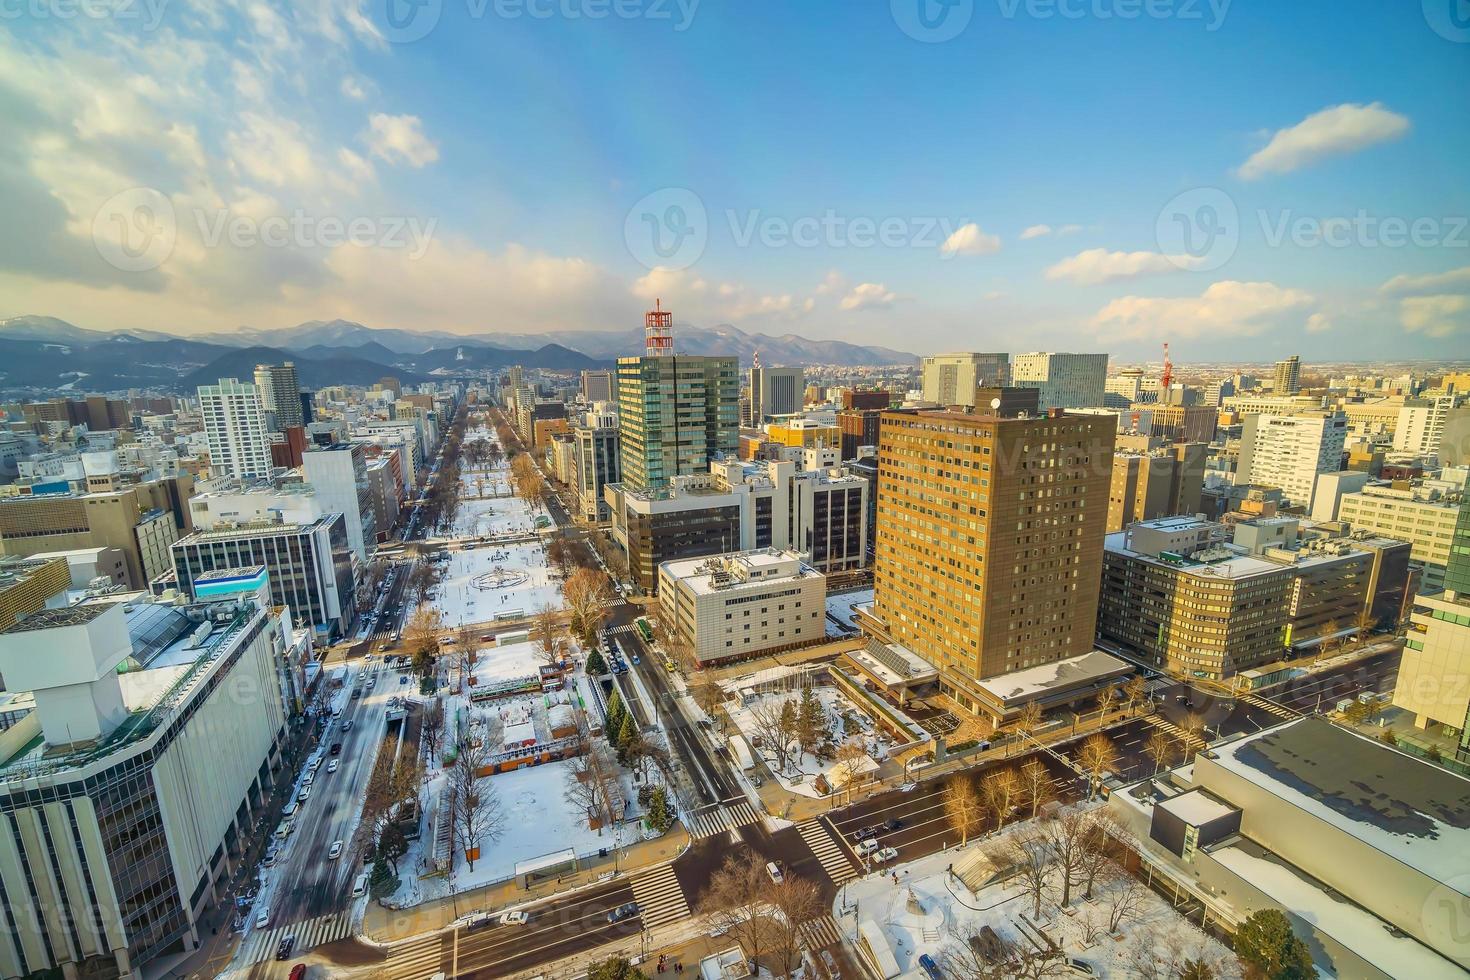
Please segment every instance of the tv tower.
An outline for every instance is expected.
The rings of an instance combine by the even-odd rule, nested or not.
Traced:
[[[1173,376],[1173,367],[1169,353],[1169,342],[1163,342],[1163,364],[1160,382],[1160,401],[1164,404],[1169,404],[1168,395]]]
[[[672,312],[662,311],[660,300],[656,298],[655,310],[646,312],[645,317],[645,353],[649,356],[667,356],[673,354],[672,329]]]

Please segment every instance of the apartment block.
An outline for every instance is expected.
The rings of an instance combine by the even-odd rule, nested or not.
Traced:
[[[659,569],[661,618],[689,644],[701,668],[756,656],[821,640],[825,635],[826,578],[795,552],[767,549],[663,563]]]
[[[1091,654],[1115,428],[1114,419],[1054,411],[1042,418],[1012,419],[984,414],[922,411],[884,414],[880,431],[874,617],[888,637],[937,664],[943,690],[970,711],[991,701],[977,683],[983,679]]]
[[[252,384],[243,384],[232,378],[224,378],[214,385],[198,386],[201,413],[209,445],[211,475],[243,479],[267,477],[271,468],[270,440],[266,424],[266,419],[258,389]]]
[[[1313,502],[1318,474],[1341,471],[1347,428],[1347,418],[1341,414],[1281,415],[1248,415],[1243,422],[1237,481],[1255,485],[1280,487],[1290,504],[1310,510]]]
[[[254,381],[264,411],[268,413],[274,421],[274,431],[283,431],[287,428],[305,426],[300,387],[294,362],[286,362],[278,365],[266,364],[257,365],[254,372]]]
[[[1040,409],[1098,407],[1104,404],[1108,355],[1083,353],[1037,353],[1015,354],[1011,360],[1011,385],[1037,388],[1040,393]]]
[[[1107,531],[1118,531],[1134,522],[1167,516],[1196,514],[1200,509],[1207,446],[1199,443],[1180,443],[1143,452],[1114,452],[1108,503]]]
[[[1010,372],[1010,356],[1006,353],[949,353],[923,358],[921,365],[921,383],[923,401],[943,406],[977,407],[976,392],[981,386],[999,386],[1008,384]]]

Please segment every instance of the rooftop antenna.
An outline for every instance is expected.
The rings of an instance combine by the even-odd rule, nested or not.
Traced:
[[[647,356],[667,356],[673,354],[672,329],[672,312],[661,310],[661,301],[656,297],[655,309],[645,313],[645,348]]]

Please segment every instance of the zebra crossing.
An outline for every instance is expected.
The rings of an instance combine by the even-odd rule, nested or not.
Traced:
[[[274,956],[279,942],[287,936],[294,935],[296,939],[293,950],[293,955],[321,945],[343,939],[350,935],[352,930],[350,918],[345,911],[321,916],[293,924],[278,926],[265,931],[254,931],[247,939],[240,953],[240,961],[246,966],[256,964]]]
[[[447,970],[451,958],[446,953],[444,937],[436,932],[421,937],[416,941],[391,947],[387,963],[388,971],[385,975],[392,977],[429,977],[441,970]]]
[[[812,952],[840,944],[842,939],[838,925],[830,914],[800,924],[798,931],[804,946]]]
[[[798,832],[820,863],[834,884],[839,885],[858,876],[858,872],[853,866],[841,844],[835,840],[820,817],[798,825]]]
[[[631,887],[645,929],[652,929],[669,922],[688,916],[691,912],[687,899],[671,865],[665,864],[632,880]]]
[[[608,635],[629,634],[636,632],[634,625],[630,623],[607,627],[603,630],[604,634]]]
[[[1146,716],[1144,720],[1189,747],[1197,750],[1206,748],[1208,744],[1203,738],[1196,734],[1189,733],[1156,714]]]
[[[714,836],[736,828],[760,822],[763,817],[744,799],[737,802],[727,802],[709,805],[691,813],[686,821],[686,829],[691,837],[698,839]]]
[[[1295,712],[1283,706],[1262,697],[1250,694],[1243,694],[1240,699],[1246,703],[1255,707],[1260,708],[1284,719],[1294,719],[1300,716]]]

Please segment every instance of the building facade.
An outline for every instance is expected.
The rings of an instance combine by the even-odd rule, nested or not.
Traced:
[[[303,476],[315,488],[324,513],[337,512],[343,515],[350,547],[359,561],[366,562],[377,539],[377,515],[373,503],[364,446],[358,443],[340,443],[329,446],[314,447],[303,453]]]
[[[826,577],[803,562],[801,554],[773,549],[762,549],[707,558],[666,562],[659,567],[661,618],[687,643],[701,668],[821,640],[825,635]]]
[[[619,358],[616,371],[622,481],[635,490],[661,488],[678,476],[704,472],[712,458],[739,450],[738,404],[739,386],[736,358],[666,355]]]
[[[267,477],[271,468],[270,442],[264,411],[258,390],[254,385],[241,383],[232,378],[227,378],[214,385],[199,386],[198,390],[201,412],[209,448],[211,473],[216,476],[228,476],[242,479]]]
[[[773,418],[797,413],[802,409],[805,384],[803,368],[797,367],[757,367],[750,369],[749,380],[751,391],[751,422],[756,426]]]
[[[1059,408],[1101,407],[1104,402],[1108,355],[1081,353],[1036,353],[1015,354],[1011,360],[1011,385],[1037,388],[1040,392],[1040,411]]]
[[[1347,418],[1341,414],[1287,415],[1247,415],[1243,423],[1236,483],[1280,487],[1291,504],[1311,510],[1318,474],[1341,471],[1347,430]]]
[[[1207,447],[1199,443],[1179,443],[1142,452],[1118,452],[1114,454],[1108,503],[1107,528],[1109,532],[1121,530],[1133,522],[1161,517],[1197,513],[1200,507]]]
[[[924,401],[947,407],[951,406],[976,407],[976,390],[983,386],[1003,386],[1008,384],[1010,373],[1010,356],[1006,353],[981,353],[959,352],[926,357],[921,361],[921,388]]]
[[[255,385],[258,391],[262,407],[274,420],[274,431],[282,431],[289,427],[301,427],[305,425],[301,392],[294,363],[289,361],[279,365],[263,364],[257,365],[254,372]]]
[[[1411,558],[1422,565],[1422,591],[1435,592],[1445,587],[1445,572],[1452,554],[1451,547],[1464,505],[1463,496],[1420,485],[1370,485],[1355,493],[1343,494],[1338,510],[1338,519],[1355,530],[1364,530],[1407,541],[1412,545]]]

